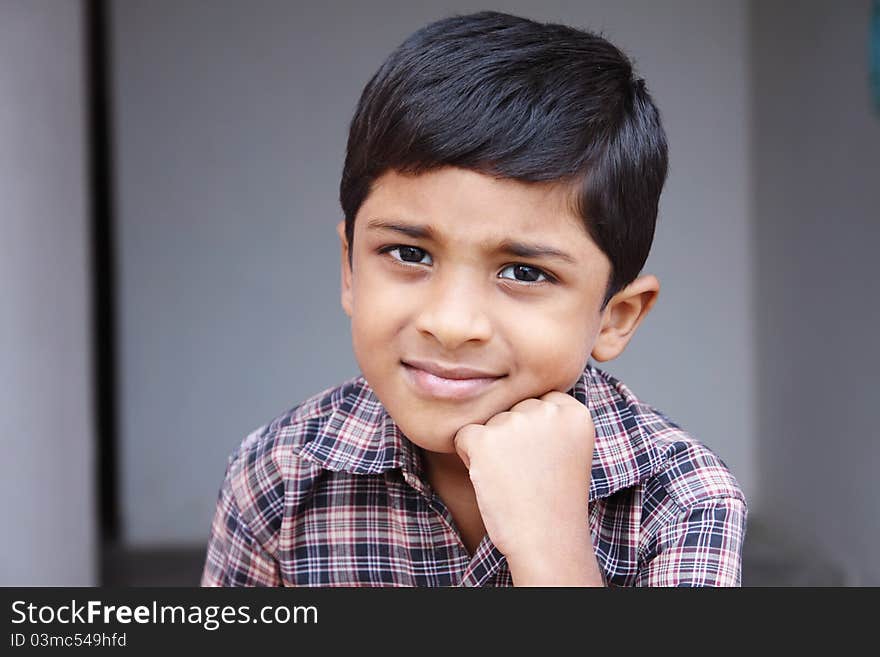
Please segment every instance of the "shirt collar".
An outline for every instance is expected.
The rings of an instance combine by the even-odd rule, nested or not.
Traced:
[[[357,475],[376,475],[399,467],[408,482],[419,489],[423,488],[421,458],[418,447],[408,440],[387,412],[363,376],[348,381],[334,390],[330,415],[313,438],[300,449],[299,454],[327,470],[342,471]],[[589,499],[603,498],[646,479],[657,469],[661,456],[637,420],[640,402],[625,386],[589,363],[569,393],[590,409],[596,433]]]

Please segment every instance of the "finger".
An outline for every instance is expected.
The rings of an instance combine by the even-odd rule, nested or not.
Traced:
[[[585,405],[571,395],[564,392],[553,390],[543,395],[539,398],[541,401],[553,403],[562,406],[567,406],[576,405],[583,406]]]
[[[522,425],[523,422],[527,422],[530,416],[537,413],[541,408],[547,406],[542,402],[534,401],[539,405],[534,407],[527,407],[533,409],[528,411],[522,407],[515,410],[513,409],[498,414],[489,419],[483,426],[488,428],[506,427],[514,430]]]
[[[475,428],[480,425],[469,424],[460,428],[454,437],[453,444],[457,454],[467,468],[470,469],[470,457],[471,451],[475,437]]]
[[[595,426],[592,417],[592,413],[589,408],[588,404],[582,402],[571,395],[557,391],[551,391],[542,396],[540,399],[545,402],[554,404],[563,409],[568,409],[568,412],[575,413],[582,417],[594,427]]]
[[[539,408],[546,402],[536,398],[527,398],[512,406],[509,412],[528,412]]]

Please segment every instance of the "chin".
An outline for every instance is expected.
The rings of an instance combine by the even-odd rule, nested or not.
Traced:
[[[406,437],[414,444],[428,451],[440,453],[455,453],[454,440],[455,435],[460,427],[456,427],[454,430],[448,431],[439,428],[427,434],[423,431],[415,430],[407,433],[401,425],[401,429]]]
[[[423,441],[411,439],[411,442],[426,452],[440,454],[455,454],[456,452],[451,436],[448,440],[440,441],[431,440],[427,441]]]

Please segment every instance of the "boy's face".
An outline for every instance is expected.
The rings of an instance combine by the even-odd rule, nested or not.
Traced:
[[[343,307],[352,320],[353,350],[365,378],[407,438],[427,451],[452,453],[455,433],[467,423],[483,423],[525,399],[572,388],[586,365],[603,318],[600,310],[611,270],[609,259],[589,237],[579,217],[570,209],[568,192],[560,186],[501,180],[467,170],[446,168],[414,176],[390,172],[379,178],[356,216],[352,266],[349,270],[343,222],[337,227],[342,241]],[[490,379],[451,382],[405,364],[415,362],[447,368],[470,368],[485,373]],[[552,248],[564,254],[527,256],[504,249],[505,243]],[[380,227],[379,223],[398,225],[399,229]],[[431,236],[414,237],[421,230]]]

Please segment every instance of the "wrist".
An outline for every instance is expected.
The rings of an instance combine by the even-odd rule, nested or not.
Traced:
[[[564,586],[601,587],[605,585],[603,576],[597,562],[588,530],[555,543],[525,553],[508,555],[507,560],[515,586]]]

